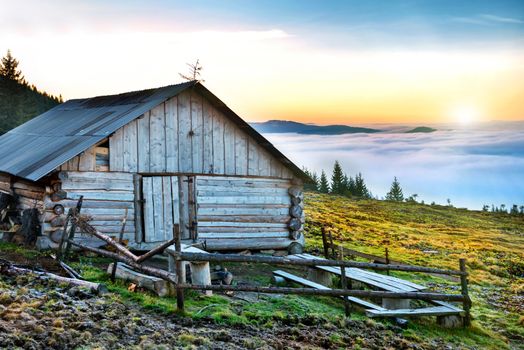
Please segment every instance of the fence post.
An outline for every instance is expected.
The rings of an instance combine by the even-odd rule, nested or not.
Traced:
[[[390,263],[389,258],[389,254],[387,246],[385,249],[385,259],[386,265],[389,265]],[[390,270],[386,270],[387,275],[389,276],[390,274]]]
[[[462,257],[459,261],[459,266],[462,273],[460,277],[461,283],[461,293],[464,298],[463,304],[463,308],[465,312],[465,317],[464,315],[463,323],[464,327],[469,327],[471,324],[471,317],[470,312],[471,302],[468,291],[468,284],[466,272],[466,260]]]
[[[325,227],[323,225],[321,228],[322,239],[324,252],[324,257],[327,259],[329,259],[329,250],[326,233],[325,231]]]
[[[330,245],[332,253],[332,258],[335,259],[337,258],[337,255],[336,248],[333,242],[332,232],[330,229],[329,233],[329,237]]]
[[[344,290],[348,289],[347,288],[347,281],[346,270],[344,265],[340,265],[341,273],[341,288]],[[350,317],[351,311],[349,301],[347,296],[343,296],[345,313],[346,317]],[[340,257],[341,262],[344,258],[343,248],[341,247],[340,246],[339,252],[340,256]]]
[[[180,259],[178,258],[175,263],[176,269],[176,274],[177,282],[176,286],[177,306],[177,310],[180,312],[184,312],[184,290],[179,286],[185,282],[183,278],[184,274],[183,268],[184,270],[184,265]],[[179,225],[175,224],[173,227],[173,233],[175,240],[175,248],[176,252],[181,253],[181,237]]]

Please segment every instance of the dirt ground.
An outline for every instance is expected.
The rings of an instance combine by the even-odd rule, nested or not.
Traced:
[[[346,320],[335,324],[313,317],[289,317],[276,321],[271,329],[251,326],[234,326],[217,324],[211,319],[195,320],[174,314],[168,315],[151,312],[132,302],[124,302],[113,294],[95,295],[85,290],[36,278],[30,275],[8,276],[0,275],[0,349],[47,349],[193,349],[407,349],[455,349],[452,345],[442,342],[413,342],[402,335],[402,329],[394,325],[386,325],[371,321]],[[17,264],[41,268],[57,272],[59,268],[54,260],[48,257],[26,258],[16,253],[2,254],[2,259],[10,259]]]

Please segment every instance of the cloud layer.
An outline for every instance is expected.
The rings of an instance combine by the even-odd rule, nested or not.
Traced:
[[[398,177],[404,190],[405,195],[418,194],[420,199],[430,202],[445,203],[448,197],[455,206],[479,209],[484,204],[507,205],[524,204],[524,123],[487,123],[477,127],[453,129],[444,127],[433,133],[427,134],[409,134],[388,132],[377,134],[355,134],[335,136],[308,136],[292,134],[266,134],[268,138],[297,164],[305,166],[318,172],[322,169],[330,172],[334,161],[339,160],[347,173],[362,172],[373,194],[382,198],[388,190],[394,176]]]

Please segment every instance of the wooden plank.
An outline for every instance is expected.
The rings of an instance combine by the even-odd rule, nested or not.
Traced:
[[[203,99],[203,166],[202,173],[214,173],[213,154],[213,117],[212,110],[213,108],[206,99]]]
[[[240,215],[284,215],[288,213],[288,208],[276,208],[272,209],[258,208],[234,208],[230,207],[222,208],[204,208],[200,207],[198,210],[198,215],[235,215],[233,216]]]
[[[198,196],[198,204],[235,204],[239,205],[244,204],[284,204],[291,205],[291,201],[289,196],[257,196],[254,195],[250,196]]]
[[[153,181],[151,177],[143,177],[142,181],[143,191],[143,199],[144,203],[143,207],[144,221],[144,237],[146,242],[150,242],[154,241],[155,224],[154,211],[153,188]]]
[[[166,160],[165,156],[166,152],[165,133],[165,115],[164,110],[165,104],[163,103],[150,110],[150,172],[164,172],[166,169]]]
[[[87,190],[110,191],[133,191],[134,187],[132,182],[120,180],[103,179],[95,180],[87,179],[84,181],[75,180],[71,181],[69,180],[63,181],[61,186],[63,191],[80,191]]]
[[[60,179],[65,181],[66,180],[71,180],[77,179],[83,181],[88,179],[93,180],[107,179],[116,180],[121,180],[128,181],[132,182],[133,174],[129,173],[121,172],[110,172],[106,173],[94,172],[89,172],[67,171],[63,171],[58,174]]]
[[[281,178],[282,176],[282,166],[281,162],[276,159],[275,157],[271,156],[270,159],[270,176],[275,177]]]
[[[375,310],[366,310],[366,315],[369,317],[398,317],[421,316],[433,316],[456,315],[462,314],[453,309],[448,308],[444,306],[437,306],[435,307],[431,307],[416,309],[407,309],[385,310],[381,311]]]
[[[124,135],[123,146],[124,150],[123,155],[123,169],[128,172],[138,172],[138,138],[137,121],[133,120],[128,124],[124,128]]]
[[[235,155],[235,127],[233,123],[227,120],[224,125],[224,154],[225,174],[234,175],[236,170]]]
[[[287,238],[256,238],[252,239],[248,238],[236,239],[218,238],[220,239],[206,239],[206,246],[208,250],[233,250],[256,249],[286,249],[293,241]]]
[[[146,172],[150,172],[150,113],[148,112],[142,116],[137,119],[137,138],[138,142],[137,146],[138,152],[138,171],[143,173]]]
[[[260,148],[259,147],[258,155],[259,153],[258,171],[258,175],[261,176],[270,176],[271,172],[270,165],[270,156],[268,152]]]
[[[263,187],[259,188],[253,187],[247,187],[243,188],[239,187],[231,188],[219,186],[214,187],[206,186],[203,190],[200,186],[197,190],[197,196],[203,196],[201,197],[212,196],[220,197],[237,196],[280,196],[282,197],[287,196],[289,197],[287,188],[279,187],[281,188]]]
[[[287,215],[276,216],[278,215],[247,215],[227,216],[205,215],[198,213],[199,224],[206,222],[233,222],[258,223],[262,224],[267,223],[287,223],[291,218]]]
[[[198,179],[197,175],[197,184],[199,189],[211,189],[215,186],[230,187],[234,191],[238,191],[238,187],[253,188],[289,188],[291,184],[288,182],[282,182],[262,181],[258,178],[247,179],[243,178],[230,178],[226,180],[216,179],[218,180],[204,179]],[[209,186],[209,188],[206,187]]]
[[[247,153],[248,141],[247,135],[240,129],[236,128],[235,133],[235,175],[248,175],[248,157]]]
[[[164,241],[165,225],[163,211],[163,196],[162,177],[156,176],[152,178],[153,203],[154,223],[154,231],[152,234],[152,241]]]
[[[174,176],[171,176],[171,183],[172,195],[171,193],[172,199],[172,209],[173,223],[175,224],[179,224],[180,226],[180,212],[179,191],[179,181],[178,177]],[[171,232],[169,237],[171,237],[173,233]]]
[[[95,200],[84,200],[82,204],[82,208],[95,208],[118,209],[126,209],[124,208],[132,209],[134,208],[134,204],[130,202],[126,201],[117,201]],[[59,204],[65,207],[73,207],[77,204],[77,200],[64,200],[57,202],[53,202],[47,198],[44,202],[45,209],[52,210],[55,205]]]
[[[325,286],[289,273],[281,270],[277,270],[272,273],[276,275],[285,278],[285,279],[308,287],[317,289],[321,290],[325,290],[332,289]],[[370,302],[354,297],[346,297],[349,301],[362,307],[363,307],[379,311],[386,311],[386,309],[380,306]]]
[[[163,199],[163,215],[164,219],[163,236],[163,240],[169,240],[173,238],[173,223],[174,225],[173,216],[173,207],[172,188],[171,177],[167,176],[162,177]]]
[[[181,176],[178,178],[179,190],[179,216],[181,239],[190,239],[189,222],[189,189],[188,184],[189,176]]]
[[[285,232],[289,236],[289,230],[285,227],[243,227],[239,226],[235,227],[225,227],[215,226],[211,227],[201,226],[199,228],[199,232],[212,233],[240,233],[240,234],[244,233],[248,234],[249,233],[254,233],[275,232],[280,233]]]
[[[187,92],[185,92],[178,95],[178,120],[179,124],[178,137],[179,149],[178,147],[179,155],[179,162],[178,166],[180,172],[186,172],[184,173],[192,172],[192,157],[191,138],[190,134],[191,128],[191,119],[190,96]]]
[[[112,171],[123,171],[123,128],[119,128],[109,139],[109,147],[110,169]]]
[[[216,111],[214,111],[213,116],[212,134],[213,144],[213,168],[215,174],[224,174],[225,167],[224,158],[225,157],[224,152],[225,152],[224,145],[224,120],[222,116]]]
[[[254,222],[256,223],[250,222],[227,222],[221,221],[223,222],[215,221],[199,221],[199,228],[208,227],[234,227],[247,228],[251,227],[272,228],[287,228],[287,224],[283,222],[281,223],[272,223]]]
[[[79,171],[95,171],[96,163],[96,158],[95,151],[94,147],[92,147],[87,150],[81,153],[79,157]]]
[[[138,243],[142,242],[144,237],[143,220],[142,188],[141,189],[142,183],[142,176],[138,174],[134,174],[133,178],[134,194],[134,200],[135,226],[135,242]]]
[[[178,155],[179,151],[178,138],[178,100],[176,96],[172,98],[165,102],[166,120],[165,124],[166,146],[166,172],[178,172]]]
[[[346,269],[348,278],[360,278],[362,283],[366,280],[370,283],[372,283],[368,281],[374,281],[378,283],[384,285],[382,289],[389,290],[385,288],[394,288],[409,292],[410,291],[419,291],[427,289],[426,287],[421,285],[417,284],[398,278],[360,269],[354,268],[350,268]],[[339,267],[329,267],[330,272],[340,275],[341,273]],[[308,254],[302,254],[298,255],[308,259],[314,259],[319,257]],[[350,275],[354,277],[350,277]]]
[[[249,233],[245,232],[203,232],[199,231],[199,239],[242,239],[247,238],[245,239],[266,238],[289,238],[289,231],[281,232],[253,232]]]
[[[81,195],[86,200],[92,199],[97,200],[120,201],[127,201],[131,202],[134,201],[134,196],[133,192],[125,191],[91,191],[86,190],[84,191],[71,191],[67,192],[67,199],[71,199],[76,200],[80,199]]]
[[[203,147],[203,135],[204,129],[203,123],[202,96],[198,95],[199,94],[193,92],[190,97],[191,101],[191,128],[192,134],[191,139],[192,155],[192,173],[202,173],[203,165]]]
[[[254,140],[249,139],[248,142],[248,175],[259,175],[259,171],[258,162],[259,161],[258,146]]]

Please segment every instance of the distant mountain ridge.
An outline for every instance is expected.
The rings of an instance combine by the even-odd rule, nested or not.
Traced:
[[[437,131],[437,129],[429,127],[423,126],[419,126],[421,127],[416,127],[412,129],[405,132],[406,133],[431,133]]]
[[[383,130],[361,127],[355,127],[344,125],[332,125],[322,126],[282,120],[270,120],[265,122],[250,123],[251,126],[261,133],[292,133],[316,135],[337,135],[355,133],[373,133],[380,132]]]

